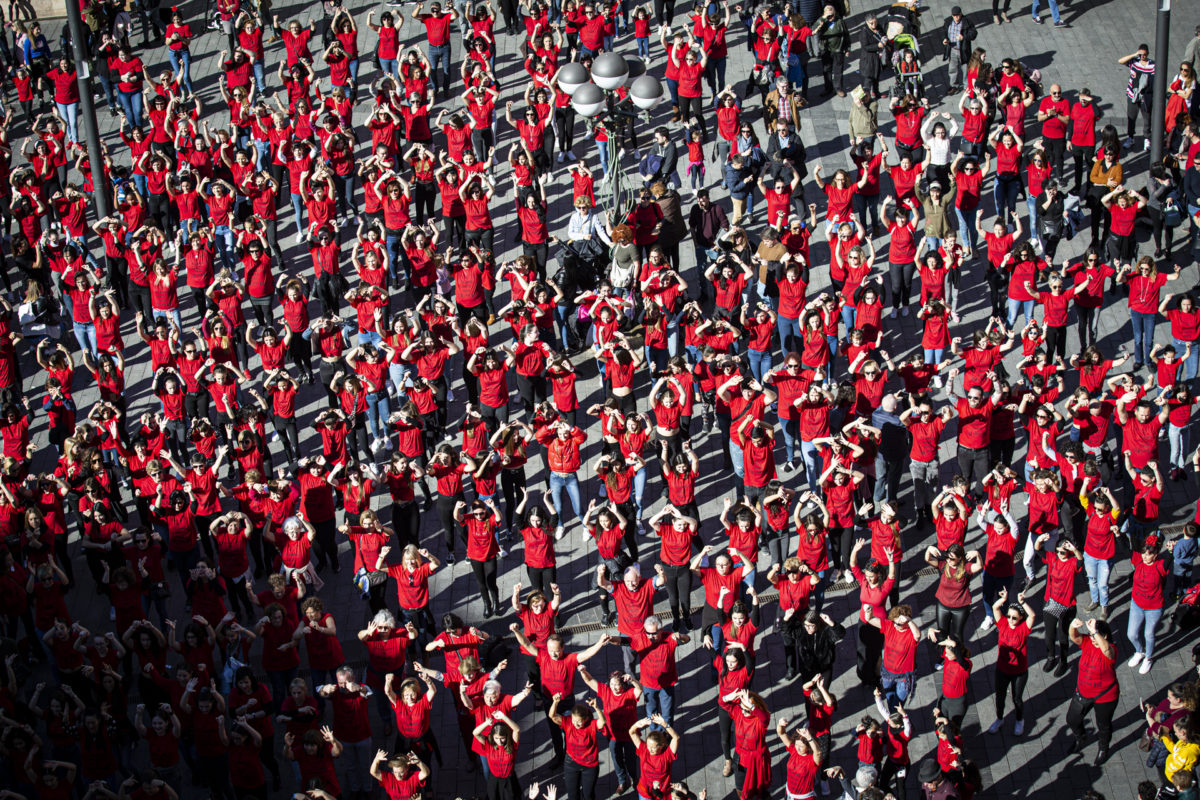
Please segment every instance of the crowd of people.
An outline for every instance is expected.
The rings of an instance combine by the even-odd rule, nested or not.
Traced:
[[[15,98],[0,126],[0,212],[5,234],[0,305],[0,592],[6,668],[0,676],[0,797],[16,800],[171,800],[206,792],[215,800],[429,798],[463,766],[482,779],[488,800],[595,800],[600,771],[640,800],[704,798],[672,764],[710,728],[677,729],[680,708],[704,705],[679,685],[696,663],[715,699],[723,771],[743,800],[778,796],[968,800],[983,788],[977,743],[964,741],[974,657],[988,653],[993,702],[975,710],[987,736],[1023,737],[1030,669],[1074,689],[1062,715],[1072,756],[1095,744],[1094,767],[1109,759],[1122,670],[1144,690],[1145,800],[1196,797],[1200,691],[1194,674],[1164,689],[1160,655],[1200,621],[1194,566],[1200,511],[1185,525],[1167,487],[1200,471],[1191,440],[1200,340],[1200,311],[1187,274],[1200,225],[1199,29],[1176,73],[1142,45],[1112,66],[1128,72],[1125,134],[1103,120],[1089,88],[1065,89],[1010,56],[991,60],[960,6],[939,26],[908,3],[850,18],[840,1],[758,5],[461,0],[272,10],[268,1],[217,0],[213,9],[87,0],[83,20],[100,113],[117,119],[93,171],[68,33],[53,47],[36,19],[7,20],[1,54]],[[666,85],[670,110],[638,117],[623,86],[601,120],[580,119],[558,81],[562,66],[614,50],[639,57]],[[835,170],[808,156],[801,134],[810,105],[845,95],[851,56],[862,81],[850,89],[846,165]],[[840,702],[867,710],[850,737],[836,736],[838,642],[855,640],[856,684]],[[1159,113],[1167,119],[1163,160],[1128,174]],[[940,698],[914,724],[910,702],[923,671]],[[602,632],[563,637],[563,603]],[[1151,102],[1155,69],[1174,73],[1165,109]],[[784,656],[774,688],[757,662],[767,648]],[[1091,237],[1081,258],[1055,259],[1063,240]],[[916,727],[937,734],[933,752],[909,752]],[[552,754],[547,774],[530,757],[545,729]],[[612,186],[638,183],[630,207],[612,207]],[[192,77],[193,60],[219,53],[214,77]],[[749,71],[729,70],[730,48],[746,46]],[[991,25],[1025,22],[995,0]],[[462,749],[437,721],[452,706]]]

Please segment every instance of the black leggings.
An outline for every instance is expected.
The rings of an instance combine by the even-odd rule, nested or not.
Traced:
[[[912,290],[913,279],[915,272],[915,261],[904,264],[889,263],[889,268],[892,297],[892,304],[894,309],[900,309],[908,306]]]
[[[857,650],[857,675],[862,684],[873,687],[879,684],[879,667],[883,649],[883,634],[878,628],[862,623],[859,627],[859,640]]]
[[[297,423],[295,417],[286,418],[276,414],[273,418],[274,426],[278,434],[289,462],[298,462],[300,453]]]
[[[692,573],[687,564],[681,565],[675,565],[665,564],[664,570],[665,587],[668,595],[674,626],[677,630],[681,619],[690,619],[692,612],[690,605],[690,598],[692,591]]]
[[[574,138],[575,112],[571,105],[555,108],[555,120],[558,132],[557,139],[558,149],[562,154],[572,150]]]
[[[682,120],[685,125],[690,125],[693,117],[696,119],[702,133],[702,138],[706,138],[706,130],[705,111],[702,97],[687,97],[679,96],[680,111]]]
[[[1067,659],[1069,652],[1069,632],[1070,626],[1076,615],[1076,610],[1073,606],[1068,608],[1060,615],[1047,612],[1043,612],[1043,621],[1045,628],[1045,639],[1048,658]],[[1058,645],[1058,651],[1054,650],[1056,641]]]
[[[393,502],[391,506],[391,525],[401,549],[409,544],[419,546],[419,532],[420,516],[415,499],[402,503]]]
[[[526,487],[526,477],[524,467],[520,466],[512,468],[504,468],[500,474],[500,487],[505,506],[505,523],[507,531],[512,534],[514,530],[515,514],[516,507],[519,503],[519,495]]]
[[[1084,721],[1088,712],[1094,710],[1098,733],[1099,742],[1101,749],[1108,750],[1112,735],[1112,721],[1118,701],[1114,700],[1107,702],[1097,702],[1093,699],[1084,698],[1077,691],[1073,697],[1067,712],[1066,723],[1076,737],[1082,739],[1086,736]]]
[[[1060,326],[1045,326],[1046,354],[1052,361],[1056,356],[1066,361],[1066,335],[1067,329],[1065,325]]]
[[[498,563],[496,558],[492,558],[485,561],[471,559],[470,563],[480,590],[485,608],[499,609],[499,602],[497,580]]]
[[[527,575],[529,580],[529,585],[532,590],[539,591],[548,596],[551,594],[551,586],[557,583],[557,574],[555,566],[543,568],[538,568],[526,566]]]
[[[1018,674],[1010,674],[997,671],[996,676],[995,699],[995,710],[997,719],[1002,719],[1004,715],[1004,708],[1007,694],[1011,688],[1013,703],[1017,720],[1023,720],[1024,701],[1023,697],[1028,680],[1028,671]]]
[[[563,767],[563,771],[568,800],[596,800],[596,786],[599,770],[598,766],[584,766],[577,764],[572,758],[566,758]]]
[[[436,503],[436,509],[443,531],[445,545],[450,556],[454,556],[455,538],[455,533],[461,528],[454,516],[454,512],[456,503],[464,500],[462,493],[449,497],[438,495]],[[462,539],[465,547],[465,534],[459,534]]]
[[[964,634],[971,607],[951,608],[945,606],[939,602],[937,608],[936,616],[938,629],[943,632],[957,637],[961,641],[965,641]]]
[[[723,707],[719,707],[719,725],[721,744],[721,748],[723,755],[726,760],[732,760],[732,755],[733,733],[732,729],[733,725],[731,715]]]

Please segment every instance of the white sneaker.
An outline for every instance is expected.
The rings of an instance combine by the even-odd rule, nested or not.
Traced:
[[[843,581],[851,584],[855,583],[855,579],[852,570],[846,570],[843,574]]]
[[[1147,657],[1142,663],[1140,669],[1138,670],[1140,674],[1144,675],[1149,673],[1152,667],[1153,660]]]
[[[1150,150],[1150,140],[1149,138],[1145,138],[1143,142],[1143,150]]]
[[[555,540],[561,540],[565,533],[564,526],[560,525],[556,527],[555,534]]]
[[[998,718],[991,724],[987,730],[987,734],[994,734],[999,733],[1003,725],[1003,718]]]
[[[931,386],[939,389],[943,387],[943,382],[940,376],[934,376],[932,377]]]
[[[1137,652],[1133,656],[1128,662],[1128,667],[1132,668],[1136,667],[1143,661],[1144,657],[1144,653]]]
[[[1017,720],[1015,724],[1014,731],[1015,736],[1022,736],[1024,732],[1024,720]]]
[[[981,634],[987,631],[992,627],[993,623],[991,618],[985,616],[978,629]]]
[[[384,445],[383,441],[379,438],[375,438],[371,443],[370,448],[372,452],[378,452]]]

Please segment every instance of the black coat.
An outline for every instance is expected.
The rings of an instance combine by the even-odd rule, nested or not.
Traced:
[[[811,676],[831,669],[835,662],[837,645],[845,633],[844,627],[837,623],[830,627],[823,626],[813,635],[808,634],[803,625],[803,615],[796,615],[800,617],[791,633],[799,649],[799,671],[802,675]],[[785,639],[789,632],[785,631]]]
[[[952,49],[957,45],[959,52],[959,56],[963,64],[967,63],[973,50],[973,44],[977,35],[976,28],[964,14],[961,25],[962,42],[948,42],[944,47],[944,58],[949,59]],[[943,25],[943,39],[949,40],[948,31],[953,21],[952,17],[947,17]]]
[[[887,39],[882,24],[873,32],[869,26],[864,24],[860,30],[859,41],[861,47],[860,64],[860,72],[864,78],[877,79],[881,76],[885,65]]]

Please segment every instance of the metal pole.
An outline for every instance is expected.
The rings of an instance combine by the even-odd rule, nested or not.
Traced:
[[[1169,53],[1169,43],[1171,0],[1159,0],[1158,4],[1155,49],[1154,48],[1155,68],[1153,91],[1153,97],[1150,109],[1151,121],[1151,165],[1162,162],[1165,136],[1165,113],[1169,66],[1172,62]]]
[[[81,15],[79,0],[64,0],[66,10],[80,97],[77,128],[81,128],[85,136],[94,189],[93,194],[98,218],[103,219],[111,213],[108,182],[105,172],[99,132],[93,99],[93,92],[91,76],[91,65]]]

